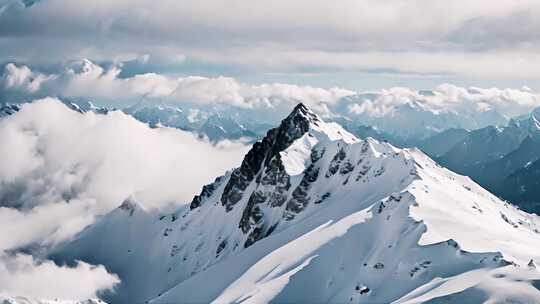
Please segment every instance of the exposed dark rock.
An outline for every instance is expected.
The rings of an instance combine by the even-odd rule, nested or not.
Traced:
[[[501,212],[500,214],[502,219],[507,223],[514,227],[514,228],[518,228],[518,225],[509,219],[505,214]]]
[[[347,174],[353,171],[355,167],[354,167],[353,163],[352,165],[349,161],[346,161],[341,168],[339,172],[343,175]]]
[[[320,123],[319,118],[300,103],[297,105],[289,116],[283,120],[278,128],[271,129],[261,141],[255,143],[252,148],[245,157],[240,167],[234,171],[222,194],[221,201],[228,211],[232,210],[233,206],[242,198],[242,193],[253,180],[263,167],[268,165],[272,162],[279,161],[281,164],[279,153],[284,150],[293,142],[305,134],[309,129],[311,123],[316,125]]]
[[[325,149],[319,150],[313,149],[310,156],[311,162],[312,164],[315,163],[322,158],[325,153]]]
[[[281,122],[280,126],[269,131],[261,141],[255,143],[244,159],[240,167],[234,170],[224,188],[220,200],[227,212],[231,211],[240,200],[247,197],[247,202],[242,212],[239,227],[244,234],[249,234],[244,246],[247,247],[270,233],[275,229],[275,223],[266,223],[264,213],[267,208],[273,208],[283,206],[287,201],[291,185],[290,178],[283,165],[280,153],[290,146],[294,141],[309,131],[310,125],[317,125],[321,123],[318,117],[302,104],[298,104],[290,115]],[[207,187],[199,196],[194,198],[192,204],[195,208],[201,205],[206,197],[210,196],[216,187]],[[304,177],[303,183],[304,187],[316,180],[318,174],[313,167]],[[322,157],[325,151],[313,151],[311,157],[313,163]],[[305,194],[300,189],[292,197],[300,200]],[[245,191],[251,183],[254,189],[251,193]]]
[[[331,193],[330,195],[330,192],[326,192],[326,193],[322,195],[320,199],[314,202],[314,204],[319,204],[321,203],[329,197],[330,197]]]
[[[19,111],[20,110],[20,106],[16,104],[2,104],[4,105],[0,105],[0,117],[8,116],[13,114]]]
[[[386,206],[383,202],[381,202],[378,207],[377,213],[380,214],[381,214]]]
[[[364,164],[360,169],[356,178],[356,181],[358,181],[368,173],[371,168],[371,165],[369,164]]]
[[[311,184],[317,180],[319,173],[319,168],[312,164],[306,169],[302,180],[295,190],[292,192],[292,197],[287,204],[285,212],[283,216],[286,220],[292,220],[295,216],[297,214],[304,210],[309,202],[310,198],[309,198],[308,194]]]
[[[192,201],[190,205],[190,209],[192,210],[199,207],[205,199],[211,197],[215,190],[221,185],[223,178],[223,176],[219,176],[221,177],[216,178],[213,183],[205,185],[204,185],[200,194],[195,196]]]
[[[132,199],[130,198],[126,198],[118,208],[121,210],[123,210],[129,213],[130,216],[132,216],[137,208],[137,203]]]
[[[255,227],[250,234],[247,239],[245,243],[244,242],[244,247],[247,248],[263,237],[263,229],[260,227]]]
[[[224,250],[227,245],[227,240],[223,240],[218,246],[217,250],[216,251],[216,258],[218,257],[220,253]]]
[[[385,172],[385,168],[386,167],[382,166],[376,171],[375,170],[374,176],[377,177],[381,175]]]
[[[384,264],[380,262],[376,263],[373,267],[376,269],[382,269],[384,268]]]
[[[259,206],[256,205],[264,203],[267,199],[264,192],[257,190],[252,193],[244,210],[240,222],[240,227],[244,233],[248,233],[251,228],[252,224],[256,224],[259,223],[263,215],[261,211]]]
[[[260,206],[280,207],[287,201],[287,194],[291,186],[289,176],[286,172],[279,158],[275,158],[264,170],[262,174],[257,177],[258,187],[251,195],[246,206],[243,211],[239,226],[245,234],[252,230],[245,245],[247,247],[268,234],[271,228],[263,221],[264,214]]]
[[[338,170],[342,161],[345,159],[346,155],[346,154],[342,147],[336,154],[332,160],[330,164],[327,172],[325,176],[328,177],[329,177],[333,175],[338,172]]]

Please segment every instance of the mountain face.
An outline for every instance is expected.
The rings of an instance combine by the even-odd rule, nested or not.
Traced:
[[[479,169],[474,175],[473,177],[480,182],[486,187],[498,194],[500,186],[503,186],[503,181],[514,172],[527,166],[534,162],[540,158],[540,134],[531,134],[526,137],[516,149],[501,158],[483,165]]]
[[[447,152],[438,159],[441,164],[450,168],[456,172],[467,175],[471,175],[481,165],[498,159],[516,149],[527,135],[526,131],[512,124],[511,126],[504,128],[490,126],[485,128],[472,131],[467,137],[457,143]]]
[[[103,295],[104,299],[116,303],[138,303],[146,301],[153,303],[264,303],[269,302],[342,303],[499,302],[530,303],[540,301],[540,273],[536,268],[540,258],[540,219],[500,200],[470,180],[441,167],[417,149],[400,149],[370,138],[359,140],[335,123],[327,123],[300,103],[278,126],[253,145],[239,168],[233,169],[206,186],[191,202],[171,214],[163,215],[145,209],[134,200],[127,200],[117,209],[106,215],[71,241],[58,248],[49,256],[60,263],[76,259],[103,265],[120,276],[122,283],[115,293]]]
[[[520,186],[513,188],[507,184],[506,179],[517,171],[534,162],[540,158],[540,110],[535,110],[531,114],[516,120],[511,120],[507,127],[488,127],[472,131],[461,140],[457,141],[447,152],[438,157],[434,150],[424,149],[437,159],[439,163],[456,172],[467,175],[495,194],[511,201],[528,211],[540,213],[540,208],[532,203],[519,200],[520,195],[510,194],[529,182],[520,177]],[[435,136],[443,138],[446,132],[440,134]],[[517,178],[512,179],[517,182]]]
[[[504,197],[512,201],[519,202],[521,207],[525,210],[539,214],[540,214],[540,161],[538,158],[536,161],[528,163],[505,178],[500,184],[497,189],[501,194]]]
[[[445,154],[455,146],[462,141],[469,135],[469,131],[462,129],[452,128],[441,132],[419,142],[417,146],[423,151],[430,156],[435,158],[440,157]]]
[[[472,175],[483,165],[501,158],[518,148],[527,137],[537,138],[540,134],[540,123],[535,115],[524,120],[511,120],[507,127],[496,127],[492,126],[472,131],[462,140],[458,142],[447,152],[438,159],[440,163],[459,173]]]

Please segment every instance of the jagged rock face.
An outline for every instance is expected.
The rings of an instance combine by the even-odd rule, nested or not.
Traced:
[[[243,192],[265,165],[276,167],[273,169],[267,170],[268,174],[264,174],[270,178],[281,176],[283,168],[279,160],[279,152],[284,150],[295,140],[299,138],[309,130],[309,124],[318,122],[318,117],[307,109],[303,104],[299,104],[287,118],[283,120],[278,128],[270,130],[262,141],[255,143],[244,159],[240,167],[234,171],[225,189],[221,198],[222,204],[230,211],[235,204],[240,200]]]
[[[310,199],[308,195],[308,191],[311,186],[311,184],[315,182],[319,176],[320,169],[317,163],[321,158],[324,153],[317,150],[313,150],[310,157],[311,163],[305,171],[304,175],[300,183],[297,187],[292,193],[292,197],[287,204],[283,218],[286,220],[290,220],[294,219],[295,215],[299,213],[304,210],[308,203]]]
[[[274,208],[280,207],[287,201],[287,194],[291,186],[290,177],[286,172],[279,158],[277,156],[264,170],[257,178],[256,182],[258,185],[249,198],[247,205],[243,211],[239,226],[244,233],[249,233],[248,238],[244,244],[245,247],[248,247],[266,235],[269,235],[273,230],[272,226],[268,226],[263,220],[264,216],[264,212],[261,206],[264,205]]]
[[[319,193],[313,189],[314,183],[335,180],[341,185],[348,184],[350,175],[356,173],[354,181],[359,182],[360,176],[365,178],[361,181],[366,184],[368,172],[372,172],[374,176],[381,175],[384,171],[384,167],[374,168],[368,164],[363,164],[359,170],[354,169],[363,162],[363,157],[370,157],[370,144],[366,142],[348,152],[349,147],[341,139],[319,147],[305,148],[307,154],[304,161],[305,169],[293,176],[288,172],[282,155],[298,153],[287,149],[296,141],[303,140],[314,145],[320,139],[310,131],[314,128],[329,127],[322,120],[303,105],[299,104],[288,117],[284,119],[278,128],[270,130],[265,138],[259,142],[255,143],[244,159],[240,168],[233,170],[228,178],[218,178],[214,183],[204,186],[201,194],[195,196],[190,206],[191,210],[197,209],[213,196],[214,192],[225,183],[221,193],[216,193],[219,197],[218,201],[225,209],[226,213],[231,213],[236,207],[241,208],[238,223],[238,227],[244,236],[240,241],[245,249],[272,233],[282,221],[291,222],[311,204],[319,205],[331,196],[330,192]],[[216,250],[216,256],[221,255],[228,246],[238,246],[226,240],[221,242]],[[336,134],[341,134],[339,128]]]
[[[223,181],[223,176],[220,176],[215,179],[213,183],[205,185],[204,185],[200,194],[195,196],[190,204],[190,209],[194,209],[200,206],[203,200],[210,197],[214,192],[221,184]]]
[[[136,201],[132,198],[130,197],[126,199],[122,202],[122,203],[118,208],[118,209],[123,210],[129,214],[131,216],[132,216],[138,207],[138,205]]]
[[[275,226],[271,226],[264,222],[264,216],[263,205],[272,208],[278,208],[284,205],[287,201],[291,186],[291,180],[282,162],[280,153],[286,149],[296,140],[308,132],[311,124],[318,125],[322,122],[319,118],[302,104],[298,104],[290,115],[282,121],[279,127],[270,130],[262,140],[255,143],[244,159],[240,167],[232,171],[219,200],[228,212],[232,211],[235,205],[243,198],[249,195],[246,205],[243,210],[238,226],[244,234],[249,234],[243,246],[248,247],[258,240],[271,233]],[[306,205],[305,194],[302,189],[308,186],[310,180],[315,180],[319,172],[313,167],[306,171],[305,179],[293,192],[293,198],[286,206],[287,218],[292,219],[292,214],[302,211],[300,205]],[[198,208],[220,185],[222,178],[218,178],[214,183],[204,186],[200,195],[195,196],[190,206],[192,210]],[[254,190],[250,192],[245,192],[250,184],[254,185]],[[318,156],[313,155],[313,161]]]

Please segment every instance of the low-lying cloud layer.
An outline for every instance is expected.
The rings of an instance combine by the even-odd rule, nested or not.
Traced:
[[[86,59],[70,63],[60,73],[47,73],[36,71],[25,65],[7,64],[0,79],[0,95],[4,96],[4,100],[18,100],[49,96],[60,96],[72,98],[83,98],[100,101],[113,105],[126,105],[144,100],[159,103],[189,103],[197,105],[208,105],[223,104],[239,108],[256,110],[280,109],[279,113],[287,112],[293,105],[302,101],[323,115],[347,115],[368,114],[372,116],[383,116],[404,104],[417,104],[427,110],[439,112],[453,112],[466,116],[471,116],[488,111],[494,111],[509,117],[525,114],[540,105],[540,94],[526,87],[518,89],[478,88],[474,87],[466,88],[448,84],[440,85],[430,91],[420,91],[401,87],[365,92],[358,92],[341,88],[327,89],[278,83],[253,85],[243,83],[229,77],[208,78],[195,76],[177,77],[152,73],[138,74],[128,77],[118,77],[122,71],[122,64],[105,68]]]
[[[152,73],[138,74],[128,78],[120,78],[121,66],[116,66],[106,69],[87,60],[81,60],[68,65],[60,74],[46,74],[34,71],[27,66],[10,63],[6,65],[1,79],[3,88],[4,98],[20,99],[21,98],[51,96],[83,97],[116,103],[145,99],[162,100],[170,102],[191,102],[201,104],[217,104],[221,103],[244,108],[271,108],[283,103],[289,105],[293,102],[303,101],[316,107],[321,102],[332,103],[344,96],[354,94],[353,91],[338,88],[326,89],[277,83],[273,84],[250,85],[239,82],[233,78],[227,77],[210,78],[193,76],[185,77],[173,77]]]
[[[115,284],[120,282],[119,278],[115,275],[108,273],[106,269],[101,265],[95,266],[79,261],[75,267],[59,266],[50,261],[37,262],[31,255],[18,254],[12,257],[0,256],[0,294],[4,292],[16,295],[22,295],[39,299],[63,299],[70,300],[96,298],[96,291],[114,288]]]
[[[215,146],[199,139],[193,134],[173,129],[162,128],[152,129],[119,111],[103,115],[91,113],[81,114],[70,109],[58,100],[47,98],[23,106],[20,112],[0,120],[0,137],[3,143],[0,147],[0,220],[2,227],[0,236],[0,279],[0,292],[22,293],[26,295],[82,298],[94,295],[97,290],[113,286],[119,280],[101,267],[94,267],[81,263],[75,268],[59,267],[50,262],[36,262],[26,255],[9,256],[6,252],[31,245],[51,246],[69,238],[94,221],[96,216],[106,213],[115,208],[127,197],[133,197],[146,208],[164,208],[189,202],[194,195],[200,191],[200,187],[225,171],[238,165],[247,149],[243,143],[223,142]],[[46,279],[54,275],[59,284],[51,285]],[[73,279],[77,274],[93,283],[78,281]],[[33,285],[46,284],[33,289],[34,293],[26,293]],[[26,288],[22,282],[28,282]]]
[[[442,84],[431,90],[418,91],[407,88],[392,88],[378,91],[371,94],[360,94],[353,98],[356,102],[348,105],[348,111],[353,114],[365,114],[376,117],[389,115],[403,105],[416,105],[424,109],[439,113],[452,112],[465,116],[472,116],[479,113],[494,111],[506,116],[511,117],[527,113],[536,107],[540,106],[540,94],[536,93],[525,87],[520,89],[476,88],[477,87],[464,88],[449,84]]]
[[[15,206],[34,207],[44,201],[83,199],[94,199],[105,209],[118,204],[129,195],[133,195],[148,207],[158,207],[170,202],[187,203],[201,186],[227,170],[239,164],[247,147],[240,143],[222,143],[215,147],[190,133],[168,128],[152,129],[120,111],[115,111],[105,115],[91,113],[81,114],[71,110],[59,101],[45,99],[23,106],[20,112],[0,121],[0,138],[9,143],[0,147],[0,181],[2,202]]]

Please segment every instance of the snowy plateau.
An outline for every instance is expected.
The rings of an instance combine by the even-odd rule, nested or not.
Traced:
[[[102,264],[121,278],[122,282],[114,291],[103,295],[102,300],[113,303],[429,303],[540,303],[540,217],[527,213],[489,193],[467,177],[456,174],[440,166],[418,149],[402,149],[368,138],[360,140],[335,123],[327,123],[300,103],[280,124],[252,147],[239,167],[228,172],[203,188],[191,203],[167,215],[145,209],[136,200],[128,199],[71,240],[57,247],[50,258],[60,262],[79,260],[94,264]]]

